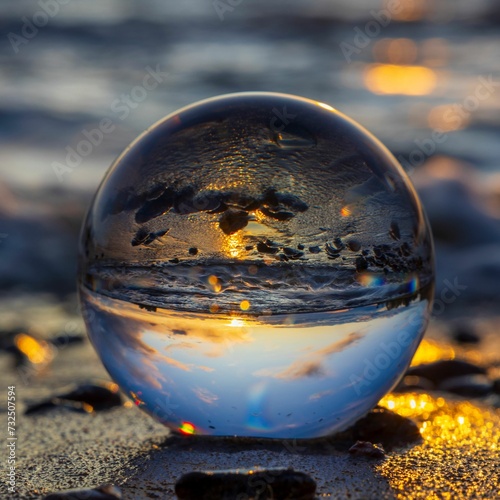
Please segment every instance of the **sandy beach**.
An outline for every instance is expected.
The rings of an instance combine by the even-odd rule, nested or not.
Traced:
[[[1,498],[39,499],[50,493],[73,488],[94,488],[104,483],[111,483],[120,487],[124,498],[175,498],[174,485],[182,474],[195,470],[290,467],[307,473],[316,480],[318,498],[353,499],[380,498],[471,498],[494,499],[498,494],[498,443],[500,435],[500,395],[492,390],[478,398],[464,398],[445,391],[410,391],[390,393],[379,404],[410,420],[418,427],[422,439],[415,440],[400,430],[376,431],[388,454],[382,459],[351,456],[346,450],[356,441],[352,435],[315,441],[231,439],[215,438],[208,440],[194,436],[175,438],[167,430],[124,398],[122,405],[105,410],[54,408],[30,415],[23,414],[27,406],[65,390],[68,386],[110,380],[89,342],[84,340],[53,349],[53,360],[44,367],[24,362],[15,369],[14,356],[5,353],[0,357],[3,386],[16,385],[18,442],[17,443],[16,494],[9,494],[2,477]],[[488,369],[491,378],[498,377],[500,358],[496,337],[495,318],[475,325],[481,340],[479,344],[455,343],[450,338],[450,323],[433,323],[413,363],[420,365],[439,360],[462,359]],[[45,328],[38,327],[38,337],[49,340],[69,327],[76,336],[83,334],[83,326],[79,319],[54,302],[25,300],[26,325],[46,324]],[[0,314],[4,324],[8,326],[9,308],[3,307]],[[412,441],[402,445],[395,444],[399,439]]]

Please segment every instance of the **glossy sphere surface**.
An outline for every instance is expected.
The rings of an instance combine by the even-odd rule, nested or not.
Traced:
[[[328,105],[299,97],[268,93],[244,93],[218,97],[181,109],[148,129],[113,164],[98,190],[82,231],[80,267],[80,299],[90,338],[111,376],[138,405],[178,433],[296,438],[317,437],[344,428],[372,408],[382,396],[396,384],[411,360],[427,324],[433,287],[432,243],[425,217],[411,183],[392,155],[367,131]]]

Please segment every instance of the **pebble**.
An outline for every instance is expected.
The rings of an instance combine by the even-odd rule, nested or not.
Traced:
[[[92,489],[73,489],[49,494],[44,497],[44,500],[114,500],[123,498],[121,491],[118,487],[110,484],[106,484]]]
[[[356,269],[358,272],[361,271],[366,270],[368,267],[368,263],[366,259],[364,257],[360,256],[356,258],[355,263]]]
[[[321,252],[321,248],[318,246],[313,246],[309,247],[309,252],[313,254],[317,254]]]
[[[175,492],[179,500],[227,500],[241,498],[265,500],[264,499],[283,500],[287,499],[315,500],[316,483],[310,476],[302,472],[295,471],[291,469],[241,470],[207,471],[203,472],[191,472],[184,475],[178,480],[175,486]]]
[[[41,402],[28,406],[25,412],[26,415],[38,413],[50,409],[58,407],[62,407],[89,412],[106,410],[122,404],[122,398],[118,391],[118,386],[113,383],[104,383],[99,385],[93,384],[85,384],[77,387],[69,391],[49,398]]]
[[[457,343],[468,344],[478,344],[481,340],[479,336],[474,331],[471,326],[463,325],[457,325],[452,333],[452,337]]]
[[[290,219],[294,217],[295,213],[288,211],[284,210],[280,210],[274,211],[264,206],[263,205],[260,209],[260,210],[263,214],[267,216],[275,219],[281,221],[285,221]]]
[[[347,246],[350,251],[356,252],[360,250],[361,248],[361,244],[359,241],[352,239],[347,242]]]
[[[336,440],[350,441],[364,441],[381,443],[387,449],[395,446],[413,443],[421,441],[421,435],[418,426],[411,420],[382,407],[376,407],[352,426],[348,429],[339,433],[335,437]]]
[[[150,232],[144,228],[140,228],[134,237],[131,241],[131,246],[137,246],[142,245],[146,246],[168,233],[169,229],[162,230]]]
[[[298,259],[304,255],[304,252],[288,247],[284,247],[283,250],[284,254],[291,259]]]
[[[71,345],[80,344],[84,342],[86,338],[84,335],[72,334],[73,335],[65,334],[61,334],[54,338],[49,340],[55,347],[62,348],[66,347]]]
[[[466,397],[481,397],[490,393],[493,388],[493,383],[484,375],[477,374],[475,375],[465,375],[448,378],[443,381],[438,385],[438,389],[460,395]]]
[[[332,258],[333,259],[339,257],[340,253],[340,249],[335,246],[330,244],[331,243],[326,243],[325,246],[325,250],[328,256],[328,258]]]
[[[257,245],[257,250],[262,253],[273,254],[277,253],[279,250],[279,248],[273,246],[273,243],[268,240],[267,240],[263,242],[259,242]]]
[[[243,210],[229,209],[220,216],[219,222],[219,226],[222,231],[227,235],[233,234],[242,229],[248,225],[249,217],[248,213]]]
[[[483,368],[465,361],[457,360],[446,360],[427,364],[420,365],[410,368],[405,375],[414,375],[426,378],[437,385],[443,380],[464,375],[486,374],[486,370]]]
[[[137,211],[135,217],[135,221],[140,224],[147,222],[169,211],[173,205],[176,192],[171,188],[167,188],[161,195],[154,199],[145,200],[142,205]]]
[[[368,441],[358,441],[348,450],[350,454],[372,458],[384,458],[386,455],[382,445],[378,444],[374,444]]]

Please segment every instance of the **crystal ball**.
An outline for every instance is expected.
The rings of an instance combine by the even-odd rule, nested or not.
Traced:
[[[238,93],[207,99],[176,111],[149,128],[124,150],[108,171],[95,196],[83,226],[80,246],[79,289],[81,306],[90,339],[110,375],[135,404],[177,433],[199,435],[307,438],[320,437],[345,428],[369,411],[401,379],[422,337],[429,318],[434,282],[433,245],[426,217],[409,178],[388,150],[368,131],[327,104],[295,96],[273,93]]]

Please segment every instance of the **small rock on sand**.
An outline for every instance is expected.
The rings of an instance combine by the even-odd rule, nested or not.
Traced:
[[[374,444],[368,441],[358,441],[349,449],[349,453],[355,455],[359,456],[363,456],[371,458],[385,458],[385,451],[380,444]]]
[[[213,500],[243,498],[253,498],[261,500],[270,499],[279,500],[292,499],[311,500],[315,499],[316,483],[312,478],[303,472],[298,472],[291,469],[267,469],[265,470],[236,470],[193,472],[184,475],[176,482],[175,491],[179,500]]]
[[[50,494],[44,497],[44,500],[110,500],[122,499],[122,494],[119,488],[110,484],[105,484],[93,489],[74,489],[53,493]]]

